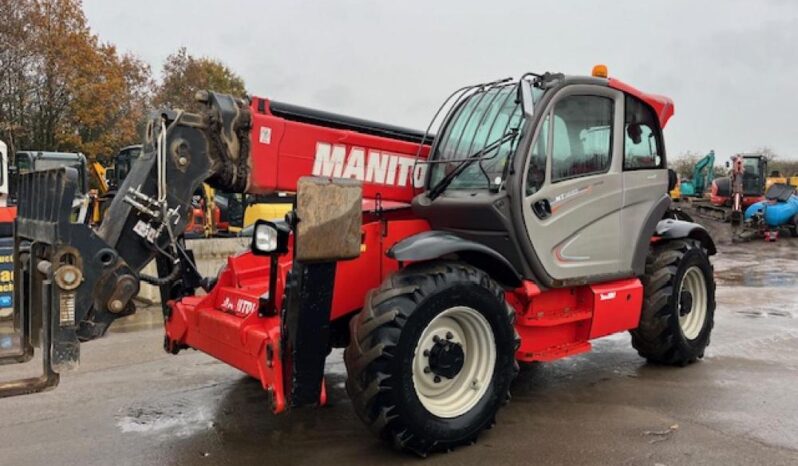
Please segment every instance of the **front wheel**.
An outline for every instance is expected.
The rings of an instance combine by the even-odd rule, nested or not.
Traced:
[[[369,293],[363,311],[351,321],[351,342],[344,355],[348,372],[347,389],[358,416],[382,437],[402,449],[425,455],[431,451],[446,450],[475,441],[480,432],[492,425],[498,408],[509,399],[509,387],[518,370],[514,355],[519,341],[514,328],[514,311],[505,302],[503,290],[483,271],[461,263],[439,262],[412,265],[393,274],[380,288]]]
[[[633,345],[640,355],[655,363],[684,366],[702,358],[710,340],[710,334],[714,324],[715,296],[715,286],[712,267],[706,252],[698,241],[689,239],[671,241],[655,246],[647,259],[645,275],[642,279],[644,287],[644,301],[639,327],[631,331]]]

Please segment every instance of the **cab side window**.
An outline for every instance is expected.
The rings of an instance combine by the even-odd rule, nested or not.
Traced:
[[[564,98],[556,104],[553,114],[553,130],[551,180],[555,182],[572,178],[607,172],[610,167],[613,135],[613,125],[614,103],[613,99],[601,96],[573,95]]]
[[[656,169],[664,167],[664,156],[661,133],[658,121],[654,112],[650,107],[634,97],[627,95],[625,101],[624,146],[624,170],[647,169]]]
[[[527,175],[526,188],[526,195],[528,196],[537,192],[542,186],[545,181],[547,149],[549,136],[549,127],[550,115],[546,115],[540,129],[536,140],[531,149],[529,167]]]

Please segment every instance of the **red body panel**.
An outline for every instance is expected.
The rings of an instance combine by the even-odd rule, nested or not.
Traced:
[[[641,91],[634,87],[614,78],[609,78],[608,81],[609,86],[634,96],[647,103],[653,108],[657,115],[661,128],[665,128],[667,123],[674,113],[674,104],[671,98],[659,95],[646,93]]]
[[[309,124],[278,117],[270,113],[267,99],[252,98],[253,127],[250,139],[252,172],[249,189],[251,193],[268,193],[278,191],[295,192],[298,178],[309,175],[328,176],[363,180],[363,198],[374,199],[380,197],[384,200],[409,202],[422,184],[426,165],[415,165],[416,156],[419,151],[419,144],[351,131]],[[428,154],[428,146],[423,146],[419,155],[425,159]]]
[[[532,282],[525,281],[522,287],[507,293],[507,299],[517,312],[516,328],[521,338],[521,343],[516,356],[520,361],[548,361],[588,351],[591,347],[588,340],[634,328],[638,325],[642,306],[643,287],[638,279],[626,279],[593,285],[542,291]]]
[[[269,258],[245,252],[228,259],[227,267],[221,272],[216,285],[207,296],[187,298],[172,304],[172,316],[165,321],[166,335],[170,341],[198,349],[219,359],[260,380],[264,389],[269,390],[274,396],[273,408],[276,413],[285,410],[280,351],[280,317],[260,317],[258,313],[259,299],[268,292]],[[384,252],[399,240],[430,228],[426,221],[408,218],[409,209],[385,213],[394,220],[376,221],[369,212],[364,213],[363,238],[360,257],[350,261],[338,262],[331,313],[332,320],[347,316],[361,308],[368,290],[378,287],[384,278],[399,267],[397,262],[386,257]],[[290,252],[280,258],[276,298],[276,307],[281,308],[285,273],[290,270],[292,259]]]
[[[724,196],[719,194],[717,184],[713,182],[711,186],[710,201],[713,205],[721,207],[731,206],[731,196]],[[764,195],[758,196],[742,196],[742,207],[743,209],[755,203],[763,201],[766,199]]]
[[[273,411],[280,412],[285,409],[280,351],[280,317],[260,317],[258,313],[259,299],[268,293],[269,258],[245,252],[227,259],[227,266],[221,273],[217,284],[207,296],[186,298],[171,305],[173,314],[165,322],[167,338],[171,341],[201,350],[260,380],[264,388],[274,395]],[[587,351],[591,348],[588,340],[637,327],[639,321],[643,289],[638,279],[627,279],[595,285],[544,291],[528,280],[518,289],[509,292],[505,295],[518,314],[516,327],[522,341],[516,356],[521,361],[548,361]],[[387,276],[398,268],[398,263],[383,253],[400,239],[430,229],[426,221],[411,218],[409,208],[386,213],[391,219],[384,221],[376,220],[368,211],[364,215],[362,252],[359,258],[337,264],[331,320],[345,318],[361,308],[368,291],[379,286]],[[275,306],[281,307],[285,273],[291,268],[291,251],[280,259]]]
[[[16,219],[17,213],[17,206],[7,206],[5,207],[0,207],[0,223],[12,223]]]

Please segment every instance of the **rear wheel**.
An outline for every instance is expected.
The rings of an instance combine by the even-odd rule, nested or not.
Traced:
[[[696,240],[686,239],[670,241],[655,247],[647,259],[646,274],[642,279],[644,287],[644,302],[640,323],[637,329],[631,331],[633,345],[640,355],[652,362],[671,365],[687,365],[703,357],[710,340],[710,334],[714,324],[715,290],[713,271],[706,252]]]
[[[363,311],[351,321],[351,342],[344,355],[348,372],[347,389],[357,413],[382,438],[400,448],[424,455],[431,451],[446,450],[475,441],[479,433],[493,424],[496,412],[509,397],[509,386],[517,371],[515,352],[519,341],[514,329],[514,312],[504,300],[504,292],[486,273],[465,264],[447,262],[412,265],[392,275],[380,288],[369,293]]]

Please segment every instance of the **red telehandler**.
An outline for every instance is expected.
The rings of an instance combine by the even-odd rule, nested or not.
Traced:
[[[669,98],[647,94],[608,76],[600,66],[588,77],[527,73],[518,80],[505,79],[458,89],[437,114],[442,119],[436,136],[253,97],[247,103],[222,94],[199,93],[206,110],[197,114],[162,110],[153,116],[147,130],[144,154],[127,178],[98,232],[68,220],[75,175],[70,168],[23,176],[16,232],[17,309],[25,345],[14,361],[30,359],[42,320],[44,376],[2,386],[5,395],[36,391],[57,384],[59,372],[78,364],[79,342],[101,337],[116,318],[135,312],[132,301],[142,280],[160,286],[165,320],[164,348],[174,354],[185,348],[199,349],[258,379],[271,396],[275,414],[297,406],[325,404],[324,363],[332,347],[346,347],[347,389],[357,415],[382,438],[399,448],[422,455],[474,442],[479,433],[493,424],[499,407],[506,403],[519,362],[549,361],[588,351],[591,339],[630,330],[634,348],[652,363],[685,366],[703,357],[713,324],[715,286],[709,256],[715,253],[713,241],[700,225],[667,218],[669,180],[661,131],[674,111]],[[295,208],[280,222],[259,221],[253,228],[251,249],[229,258],[217,277],[200,277],[182,238],[192,194],[204,181],[227,192],[296,192]],[[141,269],[154,258],[159,276],[144,276]]]

